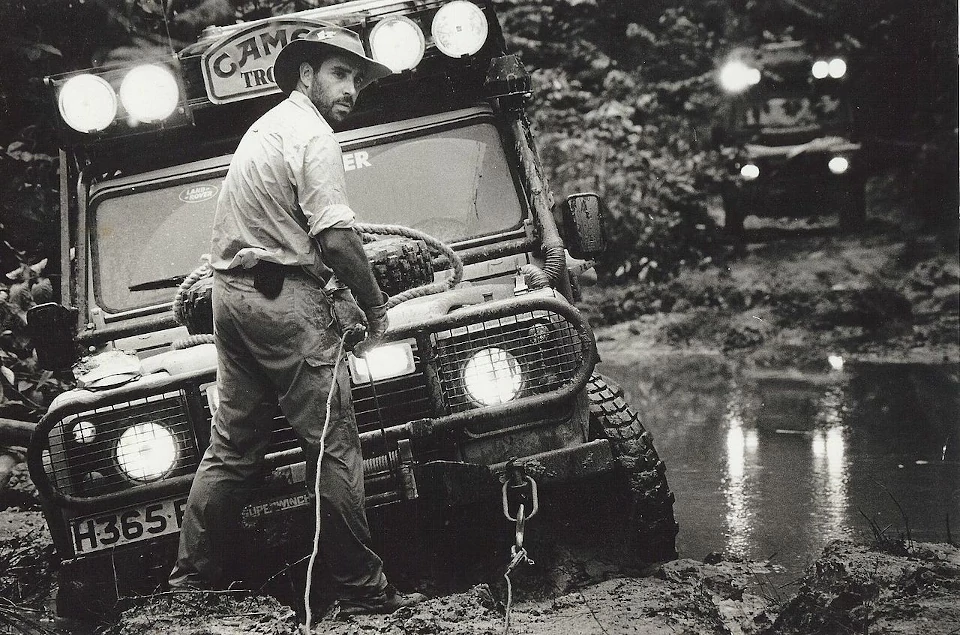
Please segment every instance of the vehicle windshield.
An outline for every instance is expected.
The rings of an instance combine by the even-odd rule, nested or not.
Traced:
[[[421,135],[380,139],[367,143],[351,143],[343,154],[349,198],[360,222],[394,224],[415,228],[449,243],[500,232],[521,226],[523,207],[493,122],[473,120],[462,127],[430,130]],[[200,264],[201,255],[208,252],[217,197],[225,168],[193,177],[136,188],[127,187],[105,188],[91,201],[93,272],[96,303],[107,312],[114,313],[170,302],[180,281]]]

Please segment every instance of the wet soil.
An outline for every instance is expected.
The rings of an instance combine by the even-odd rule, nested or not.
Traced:
[[[547,600],[521,601],[511,606],[509,632],[528,635],[647,634],[787,635],[813,633],[859,633],[938,634],[955,633],[960,626],[960,549],[942,544],[892,542],[872,547],[839,541],[831,544],[801,582],[800,591],[787,601],[777,601],[766,582],[767,563],[716,561],[709,563],[686,559],[662,564],[650,577],[611,578]],[[247,633],[290,635],[300,632],[293,611],[269,598],[203,594],[186,596],[160,595],[125,611],[119,623],[107,631],[111,635],[215,634],[236,635]],[[439,597],[386,616],[338,616],[334,610],[314,622],[313,632],[334,635],[492,635],[506,632],[505,599],[486,585],[478,585],[466,592]]]
[[[747,222],[748,240],[735,258],[690,269],[668,284],[586,289],[581,308],[594,324],[602,355],[609,359],[624,350],[646,349],[718,354],[755,369],[826,370],[831,356],[862,360],[937,362],[960,360],[960,270],[956,239],[913,225],[901,208],[884,200],[887,183],[879,182],[870,189],[874,210],[864,233],[843,237],[829,220]],[[581,579],[555,595],[529,594],[530,582],[521,566],[513,576],[516,597],[510,608],[510,632],[534,635],[640,633],[713,633],[758,635],[816,633],[876,633],[931,634],[960,632],[960,550],[950,545],[879,538],[865,543],[831,542],[788,597],[770,579],[770,563],[733,561],[719,557],[676,560],[635,576],[607,570]],[[30,625],[67,632],[42,612],[51,594],[53,553],[24,465],[16,466],[0,499],[0,632],[29,632]],[[130,607],[109,631],[112,635],[176,633],[181,634],[298,633],[297,614],[272,598],[233,594],[190,596],[159,595]],[[503,581],[493,581],[386,616],[344,618],[329,614],[318,618],[314,631],[335,634],[477,634],[505,632],[507,588]]]

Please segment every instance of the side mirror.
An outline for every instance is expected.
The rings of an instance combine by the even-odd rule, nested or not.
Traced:
[[[32,307],[27,312],[27,330],[36,351],[39,365],[46,370],[68,370],[80,357],[80,351],[75,339],[78,313],[78,309],[64,307],[58,303],[49,302]]]
[[[601,198],[596,193],[578,193],[569,196],[559,207],[560,217],[560,229],[567,249],[573,257],[581,259],[592,259],[602,254],[606,247],[605,220],[606,208]]]

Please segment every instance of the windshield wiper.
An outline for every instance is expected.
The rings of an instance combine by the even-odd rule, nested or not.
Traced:
[[[162,289],[173,288],[177,287],[188,277],[184,275],[178,275],[167,278],[163,278],[128,286],[128,291],[144,291]]]

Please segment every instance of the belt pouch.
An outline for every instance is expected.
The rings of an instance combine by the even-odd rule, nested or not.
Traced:
[[[269,299],[273,299],[277,297],[282,289],[284,280],[284,266],[275,263],[266,261],[259,261],[253,269],[254,281],[254,287],[265,297]]]

